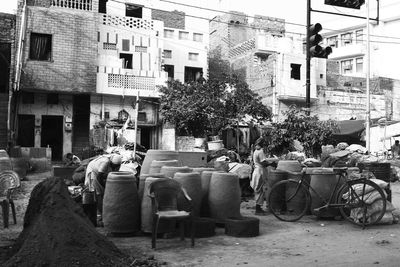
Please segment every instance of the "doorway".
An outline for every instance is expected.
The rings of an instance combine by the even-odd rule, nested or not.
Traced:
[[[18,133],[17,142],[19,146],[24,147],[33,147],[35,146],[34,142],[35,130],[35,115],[23,115],[19,114],[18,117]]]
[[[52,160],[58,160],[56,161],[62,160],[63,152],[63,123],[64,117],[60,116],[42,115],[41,139],[41,147],[51,147],[52,151]]]
[[[140,129],[140,145],[144,146],[146,149],[150,149],[151,147],[151,128],[147,127],[143,127],[141,128]]]

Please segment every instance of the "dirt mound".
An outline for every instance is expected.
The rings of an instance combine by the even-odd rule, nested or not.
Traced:
[[[40,183],[33,189],[25,216],[23,230],[19,236],[13,249],[15,254],[6,262],[5,266],[129,266],[132,261],[127,258],[114,244],[98,233],[84,213],[81,207],[71,199],[66,186],[62,180],[57,178],[49,178]]]

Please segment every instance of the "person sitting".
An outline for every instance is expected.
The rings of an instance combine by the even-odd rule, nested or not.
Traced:
[[[68,166],[79,166],[81,162],[81,161],[77,156],[72,154],[73,153],[67,153],[64,159],[65,165]]]
[[[98,212],[100,216],[100,222],[102,217],[102,212],[103,200],[106,182],[107,177],[110,172],[114,171],[118,171],[122,162],[122,157],[117,154],[112,154],[108,155],[102,155],[92,160],[88,165],[86,169],[85,184],[89,189],[89,191],[94,191],[97,205]]]

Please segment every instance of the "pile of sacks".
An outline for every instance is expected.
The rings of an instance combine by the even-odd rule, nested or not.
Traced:
[[[383,201],[386,201],[386,211],[384,215],[378,223],[381,224],[392,224],[398,222],[398,218],[394,216],[393,212],[395,208],[392,203],[386,200],[386,195],[385,190],[389,185],[389,184],[382,180],[374,178],[374,176],[371,172],[367,172],[359,173],[354,172],[349,175],[349,179],[358,179],[364,177],[368,179],[378,185],[383,191],[385,195],[385,199],[382,200],[379,193],[372,187],[367,185],[364,192],[364,201],[368,204],[366,217],[367,221],[371,219],[372,220],[376,220],[375,216],[379,216],[379,215],[383,208]],[[360,222],[363,220],[363,208],[353,209],[350,215],[355,221]],[[352,186],[357,194],[361,195],[363,188],[362,184]],[[345,200],[348,196],[344,195]]]

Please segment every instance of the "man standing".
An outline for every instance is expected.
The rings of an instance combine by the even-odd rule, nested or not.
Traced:
[[[262,148],[263,144],[263,139],[258,139],[255,144],[255,150],[253,156],[254,170],[252,176],[251,184],[250,184],[253,189],[255,194],[256,208],[255,215],[266,215],[266,211],[262,210],[262,206],[266,197],[266,190],[267,168],[266,170],[267,162],[267,158]]]
[[[391,148],[391,150],[393,158],[398,158],[400,155],[400,141],[398,140],[396,140],[394,145]]]
[[[96,199],[98,211],[102,217],[102,210],[104,193],[107,176],[109,172],[114,171],[118,171],[120,167],[122,160],[121,156],[117,154],[113,154],[109,155],[102,155],[96,158],[89,163],[86,170],[85,182],[85,186],[89,187],[89,191],[94,191]]]

